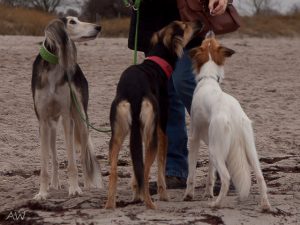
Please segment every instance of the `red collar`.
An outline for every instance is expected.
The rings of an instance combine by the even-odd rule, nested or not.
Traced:
[[[173,69],[171,65],[165,60],[157,56],[150,56],[145,59],[147,59],[152,61],[158,64],[165,73],[168,78],[169,79],[170,79],[172,72],[173,74]]]

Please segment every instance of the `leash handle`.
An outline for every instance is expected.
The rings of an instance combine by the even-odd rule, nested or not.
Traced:
[[[127,0],[123,0],[124,3],[126,7],[132,7],[133,10],[136,11],[136,23],[135,32],[134,47],[134,51],[133,64],[136,65],[137,63],[137,54],[138,36],[139,25],[140,15],[140,8],[141,0],[135,0],[134,4],[132,1],[133,0],[130,0],[130,2]]]
[[[136,0],[135,3],[135,7],[137,15],[136,20],[135,34],[134,47],[134,59],[133,64],[136,65],[137,63],[137,53],[138,37],[139,24],[140,16],[140,8],[141,0]]]
[[[134,55],[133,64],[136,65],[137,63],[137,53],[138,37],[139,23],[140,11],[138,7],[137,10],[136,22],[135,33],[134,48]]]

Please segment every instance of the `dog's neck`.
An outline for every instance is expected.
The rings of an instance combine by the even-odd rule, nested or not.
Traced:
[[[58,50],[56,46],[55,45],[51,45],[49,40],[46,38],[44,42],[45,47],[48,51],[57,56],[58,56]]]
[[[204,63],[200,70],[197,74],[195,78],[196,82],[198,83],[202,81],[204,81],[208,79],[212,79],[220,83],[223,78],[224,78],[224,67],[222,66],[217,65],[214,61],[210,60],[208,62]]]
[[[177,60],[178,58],[175,54],[170,51],[164,44],[159,42],[151,49],[147,55],[147,57],[152,56],[156,56],[161,58],[168,62],[172,68],[174,68]]]

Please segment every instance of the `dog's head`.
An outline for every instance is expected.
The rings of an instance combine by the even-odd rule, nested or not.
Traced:
[[[219,44],[219,42],[217,41],[213,32],[209,32],[206,36],[201,45],[201,46],[192,49],[189,53],[193,63],[193,67],[197,75],[200,71],[202,66],[206,63],[210,61],[212,61],[219,66],[223,66],[226,58],[232,56],[235,52],[234,50],[230,49]]]
[[[47,46],[51,52],[59,57],[59,62],[65,69],[69,70],[74,69],[76,64],[77,58],[76,48],[73,41],[85,41],[95,39],[98,35],[101,30],[101,27],[95,24],[81,22],[75,17],[63,17],[65,18],[56,19],[50,22],[45,30],[46,42]]]
[[[94,24],[78,21],[80,20],[76,17],[67,16],[69,17],[64,17],[60,19],[64,24],[67,32],[70,39],[74,41],[83,41],[92,40],[96,38],[100,32],[101,30],[101,26]]]
[[[202,24],[200,23],[184,22],[178,21],[174,21],[159,31],[153,34],[151,41],[152,46],[154,46],[158,44],[159,43],[163,43],[163,45],[167,47],[171,52],[173,54],[179,57],[183,54],[183,49],[196,33],[202,28]]]

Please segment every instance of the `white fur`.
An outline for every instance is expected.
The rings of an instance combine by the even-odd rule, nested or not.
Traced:
[[[65,18],[67,18],[67,22],[66,27],[68,34],[71,40],[79,42],[81,41],[85,41],[94,39],[98,36],[99,32],[96,28],[100,26],[93,24],[80,21],[79,21],[77,17],[73,17],[69,16]]]
[[[214,174],[216,169],[220,176],[222,184],[220,193],[216,200],[210,205],[215,206],[220,206],[222,200],[227,194],[231,178],[241,198],[247,197],[251,186],[250,166],[253,168],[261,191],[261,205],[263,209],[270,209],[270,205],[267,196],[267,188],[261,170],[255,146],[253,132],[251,122],[236,99],[222,91],[217,81],[218,77],[223,78],[224,72],[223,66],[219,66],[210,59],[201,67],[200,71],[196,76],[197,86],[194,93],[191,109],[191,125],[189,159],[189,174],[187,182],[187,187],[184,199],[187,200],[193,198],[194,194],[194,189],[196,162],[201,139],[208,145],[209,153],[209,172],[207,181],[206,194],[213,196]]]

